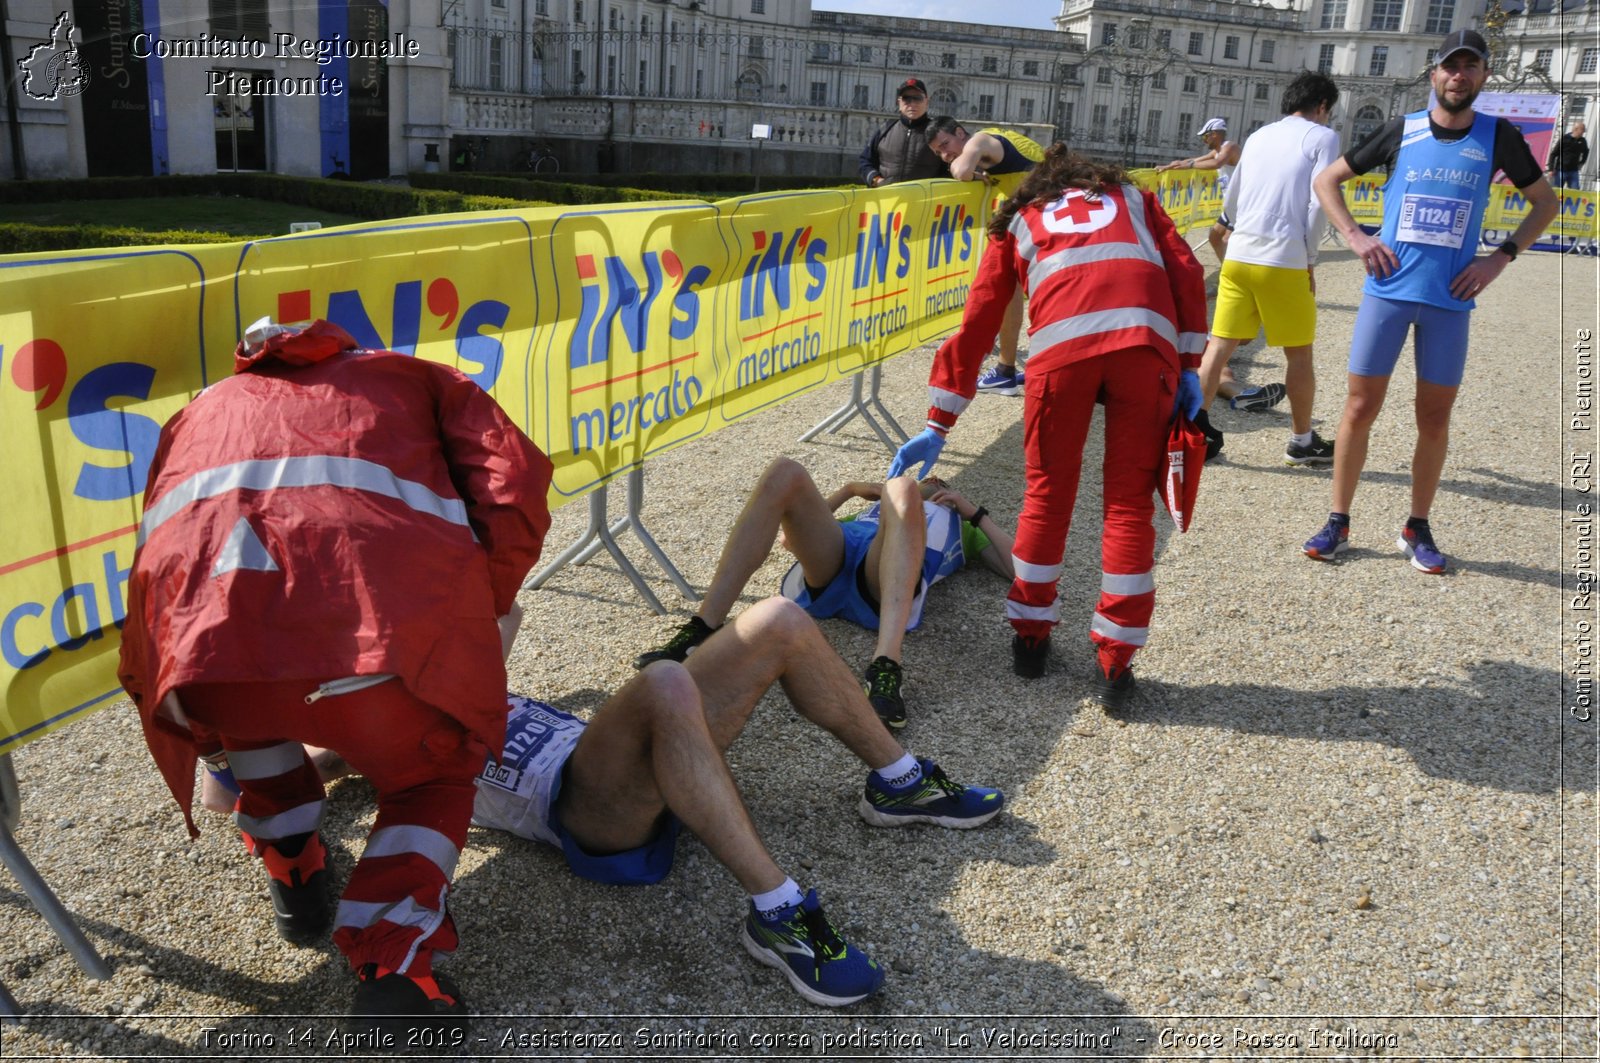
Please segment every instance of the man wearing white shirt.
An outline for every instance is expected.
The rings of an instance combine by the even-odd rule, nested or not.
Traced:
[[[1312,178],[1339,158],[1339,138],[1327,125],[1340,91],[1326,75],[1304,71],[1284,90],[1282,119],[1255,132],[1244,145],[1237,171],[1227,189],[1223,213],[1235,223],[1220,276],[1214,320],[1200,371],[1204,406],[1208,409],[1233,351],[1264,327],[1268,344],[1284,348],[1287,363],[1286,382],[1293,432],[1283,460],[1289,465],[1327,465],[1333,461],[1333,442],[1321,438],[1310,426],[1316,386],[1311,352],[1316,320],[1314,265],[1326,218],[1312,188]],[[1197,420],[1220,450],[1221,439],[1204,410]]]

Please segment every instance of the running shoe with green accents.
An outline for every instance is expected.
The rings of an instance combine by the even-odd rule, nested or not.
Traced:
[[[875,712],[888,729],[897,730],[904,728],[907,722],[905,706],[901,690],[903,674],[900,664],[892,659],[880,655],[869,664],[864,675],[864,689]]]
[[[671,638],[659,648],[643,653],[636,658],[634,665],[639,670],[656,661],[667,660],[682,663],[691,651],[717,631],[720,627],[712,627],[696,614],[681,625]]]
[[[854,1003],[878,991],[884,980],[883,971],[865,953],[845,942],[822,910],[814,888],[798,903],[764,916],[752,906],[744,923],[742,939],[746,949],[756,961],[784,972],[793,988],[810,1003],[834,1008]]]
[[[922,770],[921,778],[902,789],[891,789],[874,771],[868,774],[863,797],[858,807],[860,815],[868,824],[885,827],[897,827],[914,824],[928,824],[958,829],[969,829],[987,822],[1000,812],[1004,804],[1004,796],[999,790],[961,785],[950,780],[932,760],[917,758]]]

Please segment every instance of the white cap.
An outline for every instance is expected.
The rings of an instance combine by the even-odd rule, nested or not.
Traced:
[[[1219,117],[1215,117],[1208,120],[1198,131],[1198,135],[1202,137],[1209,133],[1214,132],[1226,133],[1227,129],[1227,123],[1225,118]]]

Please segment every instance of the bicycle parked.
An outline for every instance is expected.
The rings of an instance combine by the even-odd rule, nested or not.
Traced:
[[[524,165],[527,170],[535,174],[544,174],[553,175],[560,172],[560,164],[557,158],[549,149],[547,145],[541,144],[530,145]]]

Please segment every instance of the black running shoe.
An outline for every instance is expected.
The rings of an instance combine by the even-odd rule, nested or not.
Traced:
[[[1284,458],[1284,464],[1292,466],[1324,466],[1333,464],[1335,441],[1325,439],[1313,431],[1311,442],[1303,446],[1291,442],[1287,445]]]
[[[1012,643],[1013,669],[1015,674],[1023,678],[1034,679],[1042,677],[1045,673],[1050,644],[1049,636],[1038,639],[1027,639],[1020,635],[1014,635]]]
[[[1193,423],[1202,431],[1207,441],[1205,461],[1208,462],[1216,457],[1224,447],[1224,433],[1212,425],[1207,410],[1201,409],[1193,419]]]
[[[458,1049],[464,1045],[468,1028],[468,1009],[457,986],[449,977],[436,971],[430,977],[418,979],[368,963],[358,971],[358,982],[346,1028],[348,1032],[374,1032],[387,1035],[389,1045],[403,1052],[409,1047],[428,1050],[428,1054],[436,1054],[443,1050]],[[423,1030],[428,1044],[418,1045],[412,1040]]]
[[[718,630],[708,625],[697,614],[681,625],[673,636],[659,648],[639,655],[633,664],[636,668],[641,669],[657,661],[666,660],[682,663],[690,652]]]
[[[283,940],[299,947],[315,946],[326,940],[333,917],[333,899],[330,894],[326,864],[326,850],[318,833],[312,832],[270,842],[250,841],[252,850],[260,855],[269,874],[268,888],[274,908],[277,933]]]
[[[1118,712],[1126,709],[1134,691],[1135,682],[1131,667],[1123,667],[1114,678],[1107,676],[1097,664],[1095,671],[1095,680],[1093,694],[1094,699],[1109,711]]]
[[[886,727],[892,730],[898,730],[904,727],[907,721],[903,698],[901,694],[902,670],[900,664],[884,656],[879,656],[868,665],[864,674],[864,689],[875,712]]]

